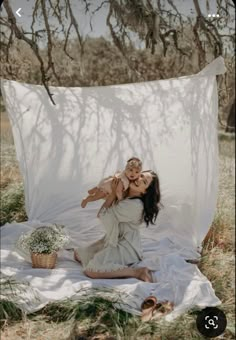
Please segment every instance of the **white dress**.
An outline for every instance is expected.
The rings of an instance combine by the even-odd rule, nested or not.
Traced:
[[[141,245],[140,231],[139,229],[142,222],[143,204],[139,198],[133,199],[128,198],[121,201],[116,205],[109,208],[103,208],[100,213],[99,217],[105,229],[106,234],[103,238],[84,248],[77,248],[75,249],[82,263],[84,270],[89,270],[99,272],[107,272],[125,268],[130,265],[140,262],[143,257]]]

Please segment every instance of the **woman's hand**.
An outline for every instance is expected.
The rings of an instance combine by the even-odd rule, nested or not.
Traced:
[[[99,216],[99,215],[103,207],[108,208],[111,206],[116,199],[116,191],[117,187],[120,182],[120,179],[119,179],[115,177],[114,178],[112,181],[111,186],[112,193],[107,196],[105,201],[101,208],[100,209],[97,215],[98,218]]]
[[[99,215],[102,209],[104,208],[108,208],[112,205],[116,198],[116,195],[112,193],[113,194],[111,194],[107,196],[105,201],[101,207],[97,215],[98,218],[99,216]]]
[[[116,190],[118,185],[120,181],[120,179],[116,178],[115,177],[112,181],[111,186],[111,190],[112,190],[111,194],[109,194],[106,198],[104,203],[100,209],[97,215],[98,218],[101,211],[103,207],[108,208],[113,204],[113,203],[116,199]]]

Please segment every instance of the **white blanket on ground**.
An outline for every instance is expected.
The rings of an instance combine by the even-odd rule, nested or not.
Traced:
[[[174,79],[132,84],[84,88],[51,88],[56,105],[52,104],[43,87],[3,80],[2,89],[5,104],[11,121],[17,154],[24,182],[26,205],[29,222],[22,224],[8,224],[2,227],[2,272],[26,279],[41,297],[30,310],[40,308],[49,301],[62,299],[76,293],[82,285],[91,286],[110,286],[129,294],[129,298],[125,297],[123,309],[138,314],[142,300],[150,294],[155,294],[158,298],[173,300],[176,306],[171,318],[194,306],[213,306],[221,303],[216,297],[210,283],[200,272],[196,266],[185,262],[183,258],[195,258],[199,256],[198,251],[213,219],[217,196],[218,151],[217,136],[217,119],[218,109],[216,75],[225,72],[223,59],[219,57],[197,75]],[[20,233],[33,227],[36,220],[41,222],[56,222],[65,224],[72,239],[72,245],[80,246],[100,238],[103,232],[95,213],[102,202],[91,203],[84,211],[80,207],[80,202],[87,189],[97,184],[102,177],[107,176],[124,167],[126,160],[134,155],[143,160],[144,168],[157,171],[160,178],[163,208],[159,215],[157,225],[142,231],[145,260],[139,265],[146,265],[155,271],[159,283],[152,284],[140,282],[134,279],[118,280],[90,280],[83,275],[77,263],[73,262],[71,253],[67,251],[61,254],[57,268],[53,271],[32,269],[14,250],[14,243]]]
[[[56,269],[51,270],[43,269],[32,269],[30,261],[26,261],[21,255],[15,247],[15,242],[22,233],[30,230],[35,226],[39,226],[39,221],[7,224],[1,228],[2,256],[1,272],[6,275],[13,276],[16,280],[29,282],[32,289],[27,293],[18,293],[19,305],[27,312],[32,312],[40,309],[49,302],[53,302],[69,298],[78,299],[86,293],[90,292],[91,288],[110,289],[114,290],[114,293],[108,295],[114,299],[119,298],[118,307],[133,314],[140,315],[140,308],[141,304],[146,297],[150,295],[154,295],[160,300],[166,300],[173,301],[175,305],[174,311],[165,318],[170,321],[185,311],[194,307],[202,308],[208,306],[215,306],[221,303],[214,293],[211,284],[195,265],[187,263],[184,258],[191,257],[191,253],[174,244],[167,237],[155,238],[153,230],[147,233],[144,228],[142,231],[142,242],[145,258],[139,265],[146,266],[154,270],[154,275],[156,279],[157,283],[147,283],[134,279],[114,279],[92,280],[86,277],[82,272],[82,268],[77,262],[73,260],[73,252],[64,250],[60,252]],[[81,241],[81,235],[78,228],[74,228],[73,231],[74,240]],[[101,235],[99,232],[95,232],[94,239]]]

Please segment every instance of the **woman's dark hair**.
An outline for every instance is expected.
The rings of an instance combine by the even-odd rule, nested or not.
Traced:
[[[143,219],[148,227],[149,223],[154,224],[154,221],[155,222],[160,209],[161,204],[160,202],[161,198],[159,180],[158,176],[154,171],[150,170],[146,171],[142,171],[151,173],[153,179],[146,191],[140,198],[142,200],[144,207],[143,215]]]
[[[146,223],[148,227],[149,223],[154,224],[154,221],[155,222],[160,209],[160,199],[161,201],[160,187],[158,175],[154,172],[154,171],[150,170],[147,172],[150,172],[152,176],[152,181],[146,191],[141,197],[141,201],[142,200],[144,205],[143,218]]]

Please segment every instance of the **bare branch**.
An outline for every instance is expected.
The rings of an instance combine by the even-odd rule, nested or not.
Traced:
[[[70,32],[71,26],[72,28],[72,23],[70,23],[69,27],[66,34],[66,37],[63,49],[67,56],[72,60],[74,59],[74,58],[70,56],[70,55],[67,51],[67,45]]]
[[[44,20],[47,34],[48,44],[47,52],[48,58],[48,66],[46,72],[51,68],[55,77],[60,85],[61,85],[60,79],[56,73],[52,57],[52,48],[53,44],[52,43],[50,25],[49,27],[47,12],[46,14],[45,0],[41,0],[42,13],[43,13]]]
[[[38,12],[39,2],[41,0],[36,0],[36,1],[33,12],[32,17],[33,19],[31,25],[31,30],[33,34],[32,39],[35,41],[36,39],[33,39],[34,38],[34,25],[36,20],[37,10]],[[36,38],[36,35],[35,37]]]
[[[195,38],[196,43],[199,53],[199,61],[200,67],[205,64],[206,57],[205,55],[205,51],[202,46],[201,40],[200,40],[198,32],[199,24],[199,16],[198,18],[197,16],[195,25],[193,27],[193,31]]]
[[[83,0],[83,1],[85,4],[85,13],[89,12],[89,9],[91,5],[91,3],[86,0]]]
[[[108,0],[106,0],[102,2],[92,13],[93,15],[101,9],[105,4],[109,4],[111,2]]]
[[[111,35],[114,43],[115,45],[119,50],[122,54],[126,61],[129,67],[132,71],[133,72],[134,80],[138,78],[136,77],[140,78],[141,75],[140,74],[137,70],[133,68],[132,64],[131,64],[129,59],[126,54],[125,49],[125,45],[121,43],[121,42],[116,34],[110,21],[113,11],[113,2],[110,6],[109,11],[106,22],[110,30]]]
[[[56,4],[54,5],[56,6],[53,5],[51,0],[49,0],[49,4],[52,10],[53,10],[53,14],[52,14],[54,17],[55,15],[58,20],[58,21],[62,28],[62,30],[65,36],[65,29],[62,18],[61,13],[60,7],[59,6],[60,0],[57,0]]]
[[[8,20],[17,38],[24,41],[31,47],[35,54],[40,64],[40,68],[42,77],[42,82],[53,104],[55,105],[55,103],[49,90],[49,88],[47,84],[47,79],[43,61],[40,55],[37,44],[32,40],[31,40],[24,35],[20,30],[16,24],[16,20],[12,10],[9,4],[8,0],[5,0],[3,4],[8,16]]]
[[[66,0],[66,2],[68,6],[69,11],[71,20],[71,25],[74,26],[76,33],[80,44],[81,50],[82,55],[83,53],[83,43],[82,38],[79,32],[79,27],[77,22],[73,14],[72,8],[71,7],[70,0]]]

